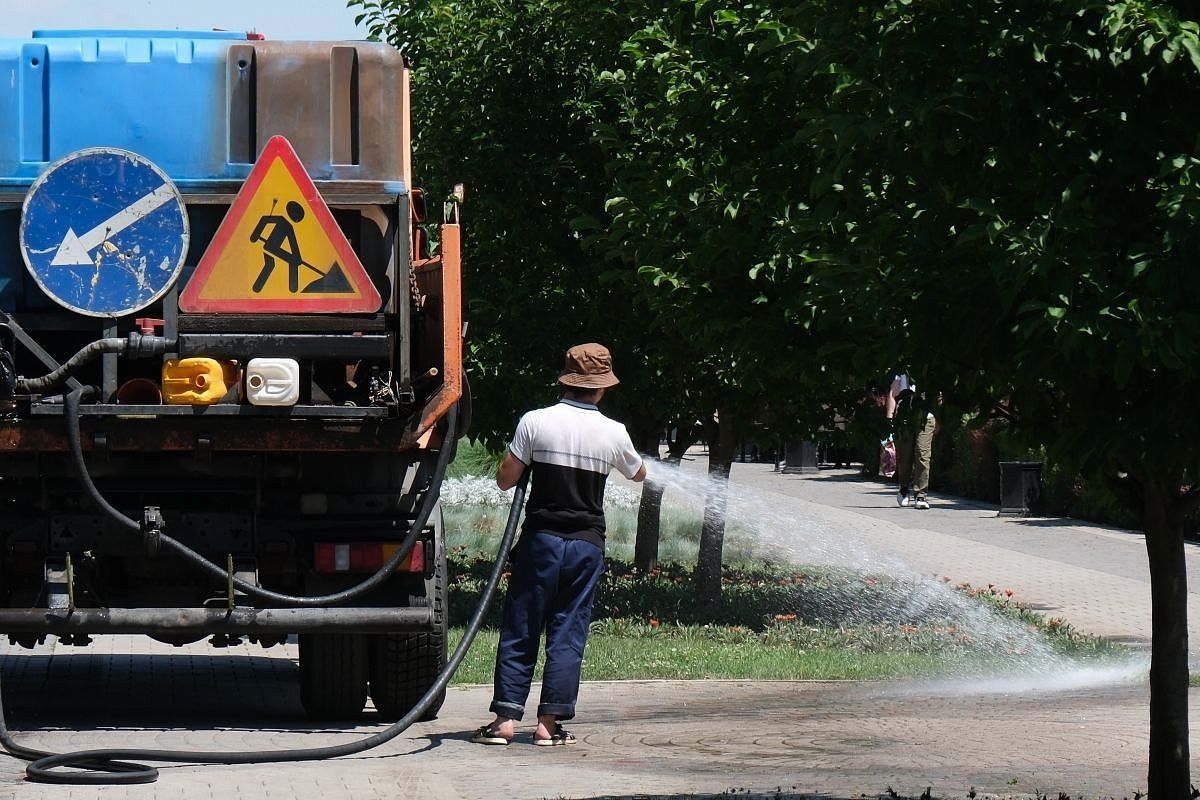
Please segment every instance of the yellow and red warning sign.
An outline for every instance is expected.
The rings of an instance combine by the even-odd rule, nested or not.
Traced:
[[[282,135],[270,138],[178,300],[182,312],[230,312],[343,313],[379,311],[381,300],[379,294],[289,142]]]

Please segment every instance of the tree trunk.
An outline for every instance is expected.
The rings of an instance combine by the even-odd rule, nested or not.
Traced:
[[[634,566],[645,573],[657,568],[659,546],[661,539],[661,502],[666,487],[649,475],[643,484],[639,506],[637,528],[634,551]],[[694,436],[689,432],[678,432],[674,439],[668,439],[668,454],[659,461],[669,466],[679,465],[683,454],[694,441]]]
[[[638,511],[634,548],[634,566],[645,573],[657,567],[660,536],[660,527],[661,501],[665,487],[652,478],[653,471],[648,468],[648,474],[642,485]],[[637,445],[640,452],[651,455],[657,460],[661,460],[659,454],[659,444],[660,432],[657,427],[652,432],[648,432],[639,435]]]
[[[710,488],[706,501],[695,576],[695,587],[697,603],[702,607],[712,608],[718,606],[722,599],[721,573],[723,542],[725,527],[729,473],[736,445],[733,422],[735,417],[729,409],[719,408],[716,422],[707,424],[709,455],[708,471],[710,480]]]
[[[665,486],[648,476],[643,484],[638,512],[634,552],[634,566],[642,572],[649,572],[657,567],[659,546],[661,535],[661,504]]]
[[[1177,494],[1161,483],[1146,483],[1143,517],[1151,580],[1152,610],[1152,656],[1150,676],[1151,693],[1148,792],[1151,798],[1190,798],[1188,696],[1188,641],[1186,572],[1184,556],[1182,520],[1172,507],[1177,501]]]

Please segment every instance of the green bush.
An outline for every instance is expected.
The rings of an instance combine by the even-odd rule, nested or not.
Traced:
[[[1052,516],[1062,516],[1130,528],[1138,526],[1137,517],[1108,493],[1090,485],[1075,473],[1047,459],[1044,448],[1030,446],[1015,436],[1002,420],[989,420],[981,423],[974,414],[949,414],[939,420],[940,428],[935,438],[931,474],[931,487],[936,491],[998,505],[1000,498],[999,461],[1038,461],[1043,464],[1041,496],[1034,509],[1036,513]],[[1199,516],[1191,529],[1200,528]]]
[[[935,437],[931,473],[931,486],[937,491],[998,504],[1000,495],[998,462],[1000,458],[991,425],[979,426],[972,415],[959,415],[946,413],[944,419],[939,418],[939,431]]]
[[[494,476],[504,456],[504,452],[494,452],[489,450],[481,443],[463,439],[459,443],[457,452],[453,461],[448,465],[446,476],[454,478],[469,476]]]

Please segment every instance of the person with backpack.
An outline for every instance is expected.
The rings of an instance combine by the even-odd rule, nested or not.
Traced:
[[[937,429],[937,423],[932,404],[928,402],[924,393],[918,392],[916,385],[905,372],[896,372],[893,377],[885,403],[886,414],[895,436],[896,454],[897,501],[900,506],[925,510],[929,508],[927,496],[931,466],[933,437]]]

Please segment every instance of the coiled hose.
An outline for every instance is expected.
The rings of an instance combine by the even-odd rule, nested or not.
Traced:
[[[384,730],[355,742],[314,748],[265,751],[200,752],[141,749],[98,749],[56,754],[25,747],[14,740],[8,729],[0,701],[0,744],[12,755],[32,762],[25,768],[28,779],[38,782],[61,784],[134,784],[155,782],[159,773],[157,769],[127,760],[205,764],[240,764],[270,762],[291,762],[321,760],[355,754],[380,746],[395,738],[412,725],[447,686],[473,642],[497,588],[522,510],[529,474],[527,468],[516,486],[505,530],[498,548],[495,562],[479,602],[456,649],[435,681],[409,712]],[[55,771],[63,766],[85,771],[67,773]]]
[[[386,581],[411,550],[440,496],[440,487],[454,447],[458,407],[453,407],[447,418],[447,427],[430,486],[409,532],[401,542],[395,554],[377,572],[358,584],[340,592],[317,596],[295,596],[266,589],[231,576],[226,569],[210,561],[181,542],[161,532],[157,533],[158,544],[172,550],[186,561],[224,582],[231,580],[234,586],[250,596],[287,606],[316,607],[331,605],[357,597]],[[67,394],[64,401],[69,449],[82,486],[93,503],[116,524],[139,535],[144,533],[141,523],[123,514],[105,499],[91,480],[83,454],[80,427],[80,403],[83,395],[95,393],[95,387],[84,386]]]

